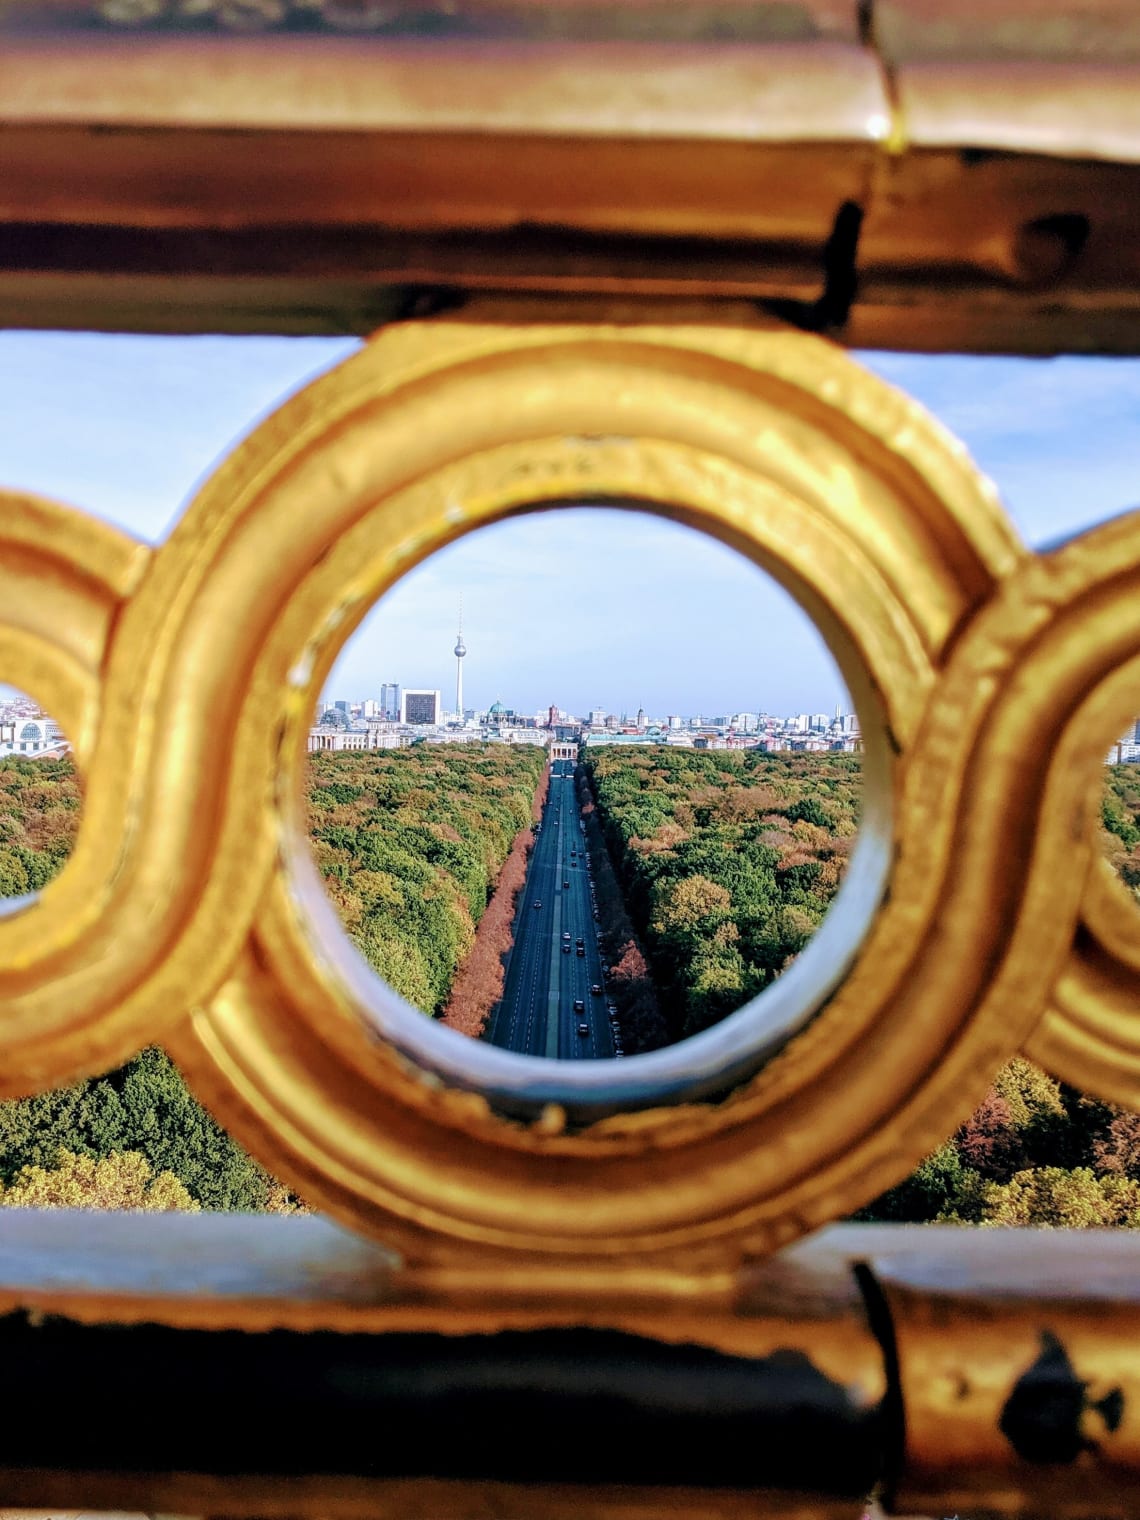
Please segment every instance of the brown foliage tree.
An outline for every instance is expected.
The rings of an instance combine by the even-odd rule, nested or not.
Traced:
[[[1096,1167],[1103,1172],[1123,1175],[1140,1182],[1140,1115],[1123,1110],[1117,1110],[1108,1127],[1107,1132],[1093,1140],[1093,1154]]]
[[[1010,1104],[996,1089],[992,1088],[981,1105],[956,1135],[956,1143],[963,1162],[994,1181],[1005,1182],[1027,1165],[1027,1159],[1020,1131],[1013,1125]]]
[[[518,896],[525,883],[529,857],[534,841],[533,825],[517,833],[490,900],[477,928],[473,945],[457,971],[447,1003],[441,1017],[445,1025],[473,1038],[479,1038],[483,1033],[489,1013],[503,993],[506,962],[513,944],[514,924]],[[535,797],[531,820],[539,821],[549,789],[550,772],[547,766]]]

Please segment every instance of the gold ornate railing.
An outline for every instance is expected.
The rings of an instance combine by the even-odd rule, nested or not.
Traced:
[[[251,7],[280,32],[254,42],[224,33],[250,6],[180,7],[4,7],[0,309],[8,322],[183,329],[359,330],[391,317],[359,353],[266,419],[208,479],[167,541],[152,550],[67,507],[7,492],[0,499],[0,675],[37,696],[74,738],[87,801],[74,858],[41,898],[0,920],[0,1093],[11,1097],[104,1069],[152,1040],[167,1045],[204,1101],[262,1161],[327,1212],[384,1244],[353,1244],[318,1221],[105,1223],[78,1261],[47,1218],[4,1222],[0,1298],[79,1321],[360,1332],[382,1368],[389,1333],[477,1338],[570,1331],[547,1373],[595,1356],[601,1330],[743,1360],[756,1428],[811,1459],[759,1461],[750,1484],[682,1463],[661,1495],[638,1463],[588,1466],[575,1497],[564,1468],[457,1467],[431,1488],[422,1466],[355,1468],[343,1449],[305,1448],[305,1470],[270,1462],[243,1488],[228,1448],[176,1482],[177,1442],[148,1476],[126,1460],[0,1461],[23,1502],[179,1503],[219,1512],[535,1512],[634,1513],[641,1506],[748,1513],[760,1486],[809,1494],[780,1504],[849,1509],[878,1478],[896,1507],[1084,1515],[1130,1514],[1140,1494],[1139,1251],[1130,1238],[842,1230],[766,1259],[815,1227],[844,1217],[904,1175],[970,1113],[1001,1062],[1019,1050],[1083,1089],[1140,1109],[1140,914],[1096,857],[1092,817],[1104,749],[1139,705],[1140,517],[1124,515],[1049,553],[1029,553],[956,442],[827,338],[925,348],[1136,349],[1136,21],[1099,4],[1079,32],[1057,5],[724,7],[706,41],[707,7],[640,8],[630,36],[599,6],[526,7],[455,5],[433,41],[400,34],[401,7],[349,43],[333,35],[346,10]],[[299,787],[306,725],[336,653],[377,596],[435,549],[484,522],[566,501],[618,503],[679,518],[737,548],[791,589],[826,635],[859,706],[866,749],[866,809],[858,855],[823,933],[769,998],[677,1051],[628,1063],[629,1075],[560,1070],[454,1041],[361,975],[303,848]],[[289,1372],[220,1340],[217,1351],[261,1393]],[[811,1422],[834,1394],[851,1464]],[[201,1354],[146,1337],[114,1342],[118,1357]],[[790,1354],[822,1375],[827,1394],[784,1379]],[[101,1345],[78,1332],[58,1353],[82,1360]]]

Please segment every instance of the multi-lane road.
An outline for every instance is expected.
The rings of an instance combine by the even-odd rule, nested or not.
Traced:
[[[615,1056],[598,938],[585,838],[577,804],[573,761],[552,763],[550,788],[516,916],[515,940],[506,972],[503,997],[488,1023],[484,1039],[517,1052],[560,1059],[593,1059]]]

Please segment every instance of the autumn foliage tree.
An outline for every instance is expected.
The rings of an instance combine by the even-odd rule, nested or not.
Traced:
[[[916,1222],[936,1221],[997,1226],[1030,1225],[1074,1228],[1140,1225],[1140,1118],[1061,1084],[1021,1057],[1002,1068],[981,1105],[964,1125],[910,1176],[861,1212],[860,1219]]]
[[[583,827],[593,873],[603,951],[609,966],[606,990],[617,1012],[624,1050],[628,1054],[647,1053],[670,1043],[669,1029],[662,1011],[657,989],[638,931],[635,927],[600,825],[600,814],[588,775],[579,767],[576,778]]]
[[[518,897],[525,884],[530,854],[534,843],[534,824],[538,823],[549,791],[549,772],[548,768],[533,799],[530,820],[516,835],[479,925],[474,943],[466,958],[458,967],[442,1017],[443,1024],[471,1037],[478,1037],[483,1033],[489,1012],[503,994],[506,966],[514,940],[514,920]]]
[[[476,930],[518,833],[527,826],[546,762],[545,751],[537,746],[424,744],[393,751],[324,753],[310,757],[309,830],[317,866],[350,938],[370,965],[403,997],[427,1014],[438,1015],[446,1004],[456,972],[473,945]]]
[[[101,1158],[79,1155],[61,1147],[51,1168],[35,1165],[22,1167],[11,1182],[0,1189],[0,1206],[162,1212],[199,1212],[201,1206],[170,1170],[155,1174],[147,1159],[138,1152],[120,1152]]]
[[[773,982],[813,935],[842,879],[857,828],[861,777],[858,757],[844,754],[767,754],[759,752],[685,750],[664,746],[614,747],[586,753],[585,763],[608,851],[616,867],[635,928],[646,950],[672,1039],[683,1038],[719,1021]]]

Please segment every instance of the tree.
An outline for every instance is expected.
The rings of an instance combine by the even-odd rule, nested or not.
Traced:
[[[1013,1125],[1010,1102],[993,1087],[979,1107],[955,1137],[957,1148],[964,1163],[990,1180],[1004,1182],[1028,1164],[1023,1130]]]
[[[700,874],[693,874],[670,885],[662,895],[654,930],[659,936],[682,935],[712,930],[731,914],[732,903],[731,894],[722,886]]]
[[[169,1170],[155,1174],[145,1157],[137,1152],[119,1152],[100,1159],[79,1155],[60,1147],[53,1169],[33,1165],[22,1168],[12,1183],[0,1190],[0,1206],[160,1212],[180,1211],[199,1212],[201,1206]]]
[[[983,1204],[981,1223],[998,1226],[1041,1226],[1075,1228],[1115,1226],[1140,1227],[1140,1184],[1119,1176],[1097,1177],[1090,1168],[1082,1167],[1069,1170],[1051,1166],[1017,1172],[1007,1184],[989,1184]]]
[[[221,1128],[192,1096],[170,1059],[158,1048],[150,1048],[108,1076],[19,1100],[0,1103],[0,1181],[10,1185],[25,1167],[53,1167],[61,1148],[96,1161],[126,1150],[141,1153],[155,1172],[171,1171],[194,1198],[210,1209],[251,1211],[263,1209],[272,1180]]]
[[[1000,1070],[994,1082],[994,1091],[1008,1106],[1011,1124],[1020,1129],[1047,1116],[1058,1118],[1064,1116],[1064,1106],[1061,1098],[1060,1085],[1037,1066],[1021,1057],[1014,1057]]]
[[[1115,1110],[1105,1133],[1094,1142],[1093,1151],[1095,1164],[1099,1171],[1124,1175],[1135,1181],[1140,1181],[1140,1115],[1123,1110]]]
[[[964,1164],[955,1144],[947,1142],[930,1156],[907,1178],[855,1215],[859,1220],[901,1222],[964,1221],[974,1214],[978,1174]]]
[[[21,858],[12,850],[0,850],[0,897],[20,896],[27,893],[30,889],[28,872]]]

